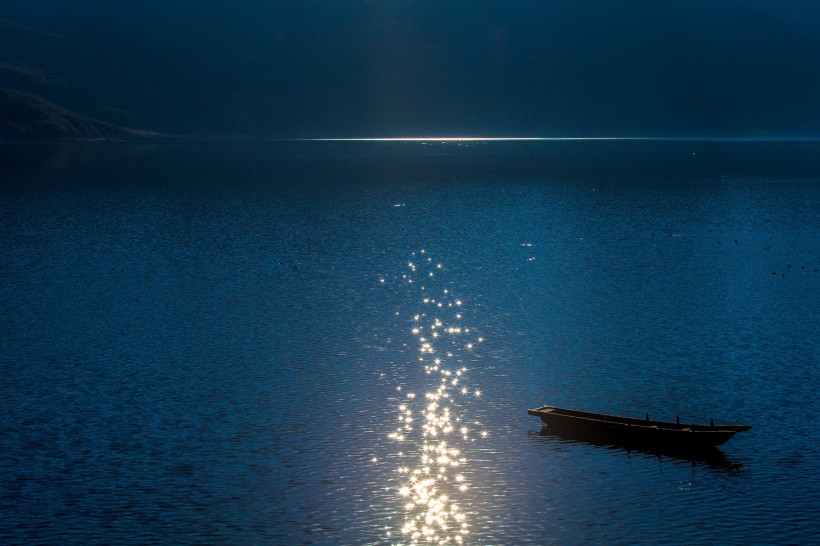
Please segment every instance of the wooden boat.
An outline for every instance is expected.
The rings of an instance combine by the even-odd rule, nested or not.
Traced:
[[[726,442],[737,433],[749,430],[751,425],[715,425],[713,421],[707,425],[685,424],[650,420],[647,413],[645,420],[546,406],[540,408],[528,410],[528,414],[539,417],[550,431],[595,438],[613,444],[676,450],[692,450],[713,448]]]

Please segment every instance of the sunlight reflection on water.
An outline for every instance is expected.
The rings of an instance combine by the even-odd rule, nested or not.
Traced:
[[[416,309],[409,313],[410,331],[419,345],[417,362],[408,362],[422,366],[425,376],[425,392],[422,396],[400,384],[396,388],[397,392],[403,393],[404,400],[397,408],[397,427],[388,435],[401,449],[394,455],[398,461],[394,476],[395,490],[401,500],[404,517],[398,536],[412,544],[427,543],[443,544],[462,543],[470,528],[461,497],[469,487],[463,471],[469,460],[465,454],[471,442],[488,435],[479,422],[469,418],[469,404],[481,396],[481,391],[469,382],[465,356],[474,351],[476,344],[484,342],[474,329],[462,322],[464,302],[453,294],[451,284],[441,280],[445,269],[443,264],[433,260],[425,249],[413,253],[403,274],[393,277],[393,281],[407,285],[411,293],[410,301]],[[388,538],[392,538],[396,530],[388,531]]]

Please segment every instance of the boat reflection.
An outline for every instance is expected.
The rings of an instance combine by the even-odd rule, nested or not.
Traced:
[[[589,444],[628,454],[639,454],[647,456],[654,456],[660,459],[665,458],[680,461],[689,461],[694,465],[705,466],[718,471],[733,473],[745,472],[746,468],[742,462],[729,458],[721,449],[714,447],[694,451],[665,448],[651,448],[639,446],[611,443],[603,440],[598,436],[576,431],[556,431],[545,427],[538,431],[530,431],[528,434],[531,441],[571,444]]]

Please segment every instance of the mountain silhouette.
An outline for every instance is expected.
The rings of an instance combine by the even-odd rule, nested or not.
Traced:
[[[101,105],[95,106],[90,98],[77,92],[67,79],[57,73],[63,65],[64,56],[72,48],[62,36],[2,18],[0,22],[0,111],[0,140],[51,140],[152,138],[160,135],[152,132],[132,129],[118,125],[124,120],[131,122],[136,121],[129,113],[116,107]],[[113,119],[109,121],[79,112],[74,108],[99,112]]]

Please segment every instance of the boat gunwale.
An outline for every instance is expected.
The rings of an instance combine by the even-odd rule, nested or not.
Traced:
[[[543,406],[535,409],[528,410],[528,414],[540,417],[549,415],[598,423],[635,427],[657,431],[664,430],[672,432],[711,433],[743,432],[750,429],[752,425],[706,425],[675,423],[662,421],[644,420],[636,418],[617,416],[549,406]]]

